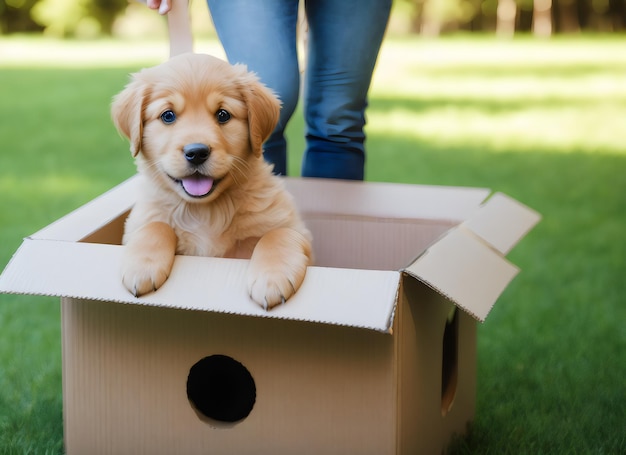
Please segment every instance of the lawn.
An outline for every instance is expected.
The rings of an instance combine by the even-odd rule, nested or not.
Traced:
[[[617,37],[578,37],[539,41],[528,38],[505,41],[465,36],[438,40],[388,40],[384,46],[372,87],[368,124],[367,180],[486,187],[509,194],[544,214],[542,223],[508,256],[522,269],[478,332],[478,410],[469,437],[455,441],[451,452],[490,454],[626,453],[626,183],[626,39]],[[0,268],[5,265],[24,237],[135,173],[127,145],[111,126],[108,109],[111,97],[122,88],[129,72],[164,58],[167,47],[161,43],[62,43],[20,38],[0,41]],[[59,299],[1,295],[0,300],[0,454],[63,453]],[[289,128],[290,172],[297,176],[303,146],[301,113],[296,115]],[[215,43],[202,43],[199,49],[215,51]]]

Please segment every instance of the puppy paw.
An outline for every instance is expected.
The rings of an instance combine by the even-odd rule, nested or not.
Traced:
[[[307,268],[311,261],[309,244],[300,240],[305,238],[301,236],[276,236],[280,241],[262,238],[253,253],[248,270],[248,289],[250,297],[265,309],[269,309],[289,299],[299,288],[304,280]],[[294,237],[298,240],[294,242]]]
[[[130,235],[124,250],[121,267],[123,285],[136,297],[155,291],[161,287],[168,277],[173,265],[177,238],[172,228],[167,224],[160,222],[152,222]]]
[[[296,291],[296,287],[286,274],[278,272],[265,271],[260,271],[256,273],[250,273],[248,279],[248,290],[251,298],[265,309],[268,310],[279,304],[283,303],[293,295]]]
[[[168,277],[171,269],[165,264],[158,264],[145,258],[142,260],[135,260],[130,263],[125,264],[122,268],[122,281],[125,287],[136,297],[155,291],[162,286]]]

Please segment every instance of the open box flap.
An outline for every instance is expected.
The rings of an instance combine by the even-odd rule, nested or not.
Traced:
[[[515,200],[501,193],[495,193],[470,217],[461,224],[469,229],[505,256],[539,221],[542,217],[535,211]]]
[[[498,252],[486,244],[470,231],[462,227],[458,227],[451,230],[437,242],[429,247],[416,261],[406,268],[405,272],[428,285],[478,320],[483,322],[502,292],[519,271],[517,267],[510,263]]]
[[[501,193],[495,193],[477,210],[457,227],[449,231],[440,239],[432,245],[409,266],[403,271],[423,282],[437,291],[478,320],[483,323],[497,299],[520,270],[503,257],[540,221],[540,215],[532,209]]]
[[[245,276],[249,260],[181,256],[177,256],[170,277],[158,291],[138,298],[133,297],[123,286],[119,275],[122,246],[50,240],[26,239],[16,253],[0,277],[0,292],[9,293],[56,296],[154,306],[306,321],[356,327],[390,333],[398,292],[400,273],[396,271],[381,271],[309,267],[306,277],[299,291],[285,304],[266,312],[247,295]]]

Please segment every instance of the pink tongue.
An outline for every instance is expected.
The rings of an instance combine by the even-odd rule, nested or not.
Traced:
[[[189,195],[194,196],[203,196],[209,193],[213,185],[214,181],[212,178],[207,177],[196,174],[192,175],[181,180],[184,189]]]

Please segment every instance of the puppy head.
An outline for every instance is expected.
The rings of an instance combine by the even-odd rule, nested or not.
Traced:
[[[183,54],[155,67],[149,68],[134,74],[131,82],[113,99],[112,118],[117,129],[130,140],[130,149],[137,162],[138,169],[162,187],[175,192],[188,202],[205,202],[215,199],[231,185],[245,178],[252,165],[262,160],[262,145],[272,132],[278,120],[280,104],[276,97],[243,65],[232,65],[211,56],[199,54]]]

